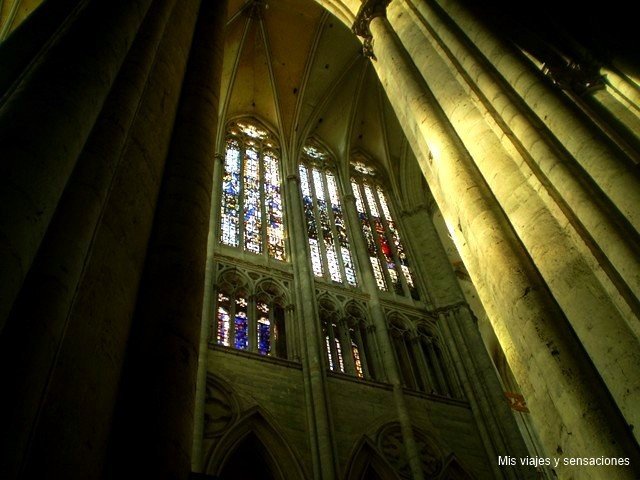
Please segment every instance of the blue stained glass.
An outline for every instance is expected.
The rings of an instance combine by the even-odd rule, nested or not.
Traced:
[[[236,309],[234,322],[235,334],[235,340],[234,344],[235,348],[245,350],[248,348],[248,326],[249,320],[247,316],[247,300],[241,297],[236,299]]]
[[[258,254],[265,252],[271,257],[280,260],[285,260],[285,237],[284,218],[281,190],[281,179],[277,146],[268,131],[249,122],[239,121],[231,124],[228,130],[222,187],[221,210],[221,225],[220,242],[225,245],[242,248],[246,251]]]
[[[269,152],[264,154],[265,178],[264,186],[267,216],[269,220],[267,225],[268,249],[270,256],[280,260],[284,260],[284,234],[283,213],[280,186],[280,176],[277,158]]]
[[[259,316],[257,326],[258,352],[263,355],[269,355],[271,348],[271,324],[268,317],[269,313],[269,306],[263,302],[257,302],[256,306],[258,311]]]
[[[240,150],[238,141],[232,139],[227,142],[227,147],[225,159],[225,169],[223,177],[223,189],[221,211],[221,242],[224,244],[237,247],[239,243],[239,216],[240,206],[239,202],[240,182]]]
[[[244,178],[244,243],[245,249],[251,252],[259,254],[262,250],[262,231],[261,233],[262,219],[260,189],[258,152],[252,148],[248,148],[245,153]]]

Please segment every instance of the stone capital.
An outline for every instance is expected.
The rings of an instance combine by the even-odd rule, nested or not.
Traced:
[[[298,184],[300,184],[300,178],[298,174],[290,174],[285,178],[289,181],[294,181]]]
[[[386,8],[391,0],[363,0],[355,19],[352,29],[356,35],[363,38],[363,54],[367,57],[376,60],[376,58],[373,52],[373,38],[369,26],[373,18],[386,16]]]

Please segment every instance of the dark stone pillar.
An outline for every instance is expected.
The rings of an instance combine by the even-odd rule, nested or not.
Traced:
[[[49,252],[62,252],[72,257],[42,258],[45,273],[35,282],[50,288],[41,299],[35,286],[24,303],[49,302],[49,307],[39,312],[47,318],[36,329],[40,337],[28,342],[30,351],[39,352],[38,346],[44,345],[51,350],[43,353],[45,365],[32,364],[26,371],[37,379],[39,391],[29,393],[32,402],[37,402],[37,417],[30,427],[28,450],[15,460],[25,477],[87,479],[101,477],[123,362],[157,199],[169,146],[198,8],[199,1],[154,0],[153,9],[139,34],[139,50],[123,70],[122,83],[114,87],[123,103],[110,99],[103,111],[102,123],[97,125],[66,190],[77,202],[67,199],[58,206],[60,223],[47,234],[55,248]],[[37,308],[26,308],[28,321],[33,321]],[[59,261],[59,276],[47,276]],[[72,228],[68,235],[60,226],[67,220]],[[58,316],[52,324],[47,324],[49,311]],[[79,258],[74,255],[76,246],[84,251]],[[109,8],[127,9],[118,2]],[[18,345],[26,340],[13,336]],[[66,299],[66,288],[73,292]],[[15,322],[25,333],[25,326]]]
[[[110,2],[90,0],[67,28],[53,39],[43,55],[37,55],[0,101],[0,286],[0,331],[28,272],[68,180],[152,0],[117,0]]]
[[[164,174],[135,315],[133,328],[125,362],[124,379],[116,412],[116,427],[111,439],[108,469],[108,478],[119,479],[132,475],[142,478],[156,478],[187,479],[191,470],[191,452],[193,440],[195,397],[205,276],[207,245],[220,85],[226,16],[226,0],[204,0],[201,5],[170,150]]]
[[[86,0],[46,0],[17,27],[5,40],[0,43],[0,89],[0,96],[6,92],[37,55],[45,55],[48,47],[72,24],[75,17],[87,4]]]

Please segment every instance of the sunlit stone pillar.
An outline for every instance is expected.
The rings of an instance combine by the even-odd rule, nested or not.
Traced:
[[[288,223],[291,235],[292,261],[299,291],[299,308],[296,307],[299,338],[301,345],[301,358],[303,365],[306,402],[310,409],[308,418],[311,452],[313,461],[314,479],[329,480],[337,477],[337,464],[334,453],[335,451],[330,419],[329,399],[326,375],[326,366],[322,344],[324,340],[320,326],[315,292],[314,279],[309,262],[310,254],[305,230],[306,226],[299,186],[300,180],[297,174],[287,175],[286,192],[290,214]]]
[[[640,305],[637,299],[640,295],[640,238],[637,231],[627,228],[615,208],[599,200],[600,195],[592,183],[585,180],[583,173],[573,158],[557,149],[553,136],[547,132],[542,122],[534,120],[528,108],[515,98],[510,88],[489,66],[477,49],[464,40],[433,1],[400,0],[394,7],[390,20],[410,54],[439,101],[456,90],[460,92],[454,102],[449,102],[448,116],[459,120],[468,106],[456,109],[459,100],[468,94],[468,103],[474,102],[485,118],[487,130],[500,137],[500,143],[519,161],[525,177],[530,177],[541,185],[536,188],[549,197],[547,202],[557,206],[562,223],[569,222],[575,242],[581,245],[581,255],[594,256],[593,267],[612,295],[624,310],[634,310],[636,318],[640,313]],[[479,143],[474,136],[483,120],[478,114],[476,120],[452,121],[468,149]],[[530,66],[519,61],[520,68],[529,75],[529,82],[536,82],[535,88],[547,91],[548,102],[564,105],[559,98],[559,92],[544,86],[542,79],[530,71]],[[615,162],[630,175],[629,162],[617,157]],[[625,178],[631,188],[640,190],[640,183],[631,178]],[[438,71],[450,70],[436,75],[443,80],[436,81],[434,69],[439,64]],[[488,181],[496,176],[495,172],[483,172]],[[629,320],[640,334],[640,324],[637,320]],[[588,131],[589,142],[598,142],[597,137]],[[637,204],[632,207],[635,213],[640,209]],[[608,175],[616,172],[607,170],[602,173]],[[574,111],[571,120],[576,123]],[[621,183],[614,188],[624,188]],[[499,181],[503,183],[503,173]],[[630,312],[628,318],[635,316]]]
[[[552,142],[537,131],[516,103],[511,101],[498,82],[489,81],[491,73],[487,71],[481,82],[489,98],[493,99],[509,122],[497,115],[492,120],[501,125],[503,132],[486,120],[490,109],[465,89],[466,81],[454,67],[457,57],[465,58],[464,63],[471,70],[483,70],[482,62],[458,45],[455,56],[442,49],[437,36],[407,7],[392,3],[389,9],[389,21],[461,141],[530,257],[588,353],[629,424],[640,424],[640,411],[635,407],[640,400],[640,345],[637,340],[640,336],[640,261],[639,248],[630,232],[617,229],[613,212],[598,200],[597,192],[591,191],[569,167],[571,160],[563,157],[553,147]],[[500,139],[514,138],[507,133],[510,127],[522,134],[522,145],[534,151],[532,155],[516,150]],[[615,264],[610,265],[602,249]]]
[[[447,349],[453,354],[458,377],[463,379],[464,397],[468,399],[474,412],[481,436],[496,475],[501,474],[496,462],[499,455],[509,454],[516,457],[528,455],[522,439],[518,436],[516,424],[504,398],[495,369],[481,339],[477,326],[469,312],[465,299],[431,219],[427,205],[403,213],[401,217],[406,230],[411,231],[413,243],[420,246],[420,253],[413,262],[427,280],[427,287],[437,315],[437,322]],[[429,345],[427,361],[432,362],[436,371],[436,381],[441,384],[446,384],[432,345]],[[459,387],[454,393],[459,394]]]
[[[492,33],[478,21],[456,0],[437,0],[436,2],[460,28],[472,43],[497,70],[538,117],[552,132],[581,167],[631,224],[636,232],[640,231],[640,180],[629,163],[607,142],[601,132],[590,123],[587,118],[577,115],[557,94],[548,83],[542,82],[539,75],[534,72],[521,54],[503,43]]]
[[[523,387],[543,440],[548,447],[562,445],[563,451],[576,456],[635,456],[636,449],[622,418],[608,399],[605,387],[597,380],[598,374],[569,329],[566,319],[529,258],[492,193],[423,79],[399,43],[396,34],[384,17],[376,16],[371,20],[370,28],[373,39],[374,66],[439,205],[480,294],[489,316],[503,334],[500,339],[508,353],[512,348],[518,355],[511,355],[516,377]],[[632,469],[611,469],[611,475],[629,479]]]

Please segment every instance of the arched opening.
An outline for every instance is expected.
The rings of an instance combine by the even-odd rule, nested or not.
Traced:
[[[219,480],[235,480],[239,479],[248,480],[279,480],[283,479],[277,468],[273,459],[261,441],[260,441],[252,431],[238,444],[234,450],[226,460],[219,476]]]
[[[383,458],[377,450],[367,438],[363,437],[356,447],[347,468],[346,474],[344,478],[347,480],[398,480],[399,478],[387,461]]]

